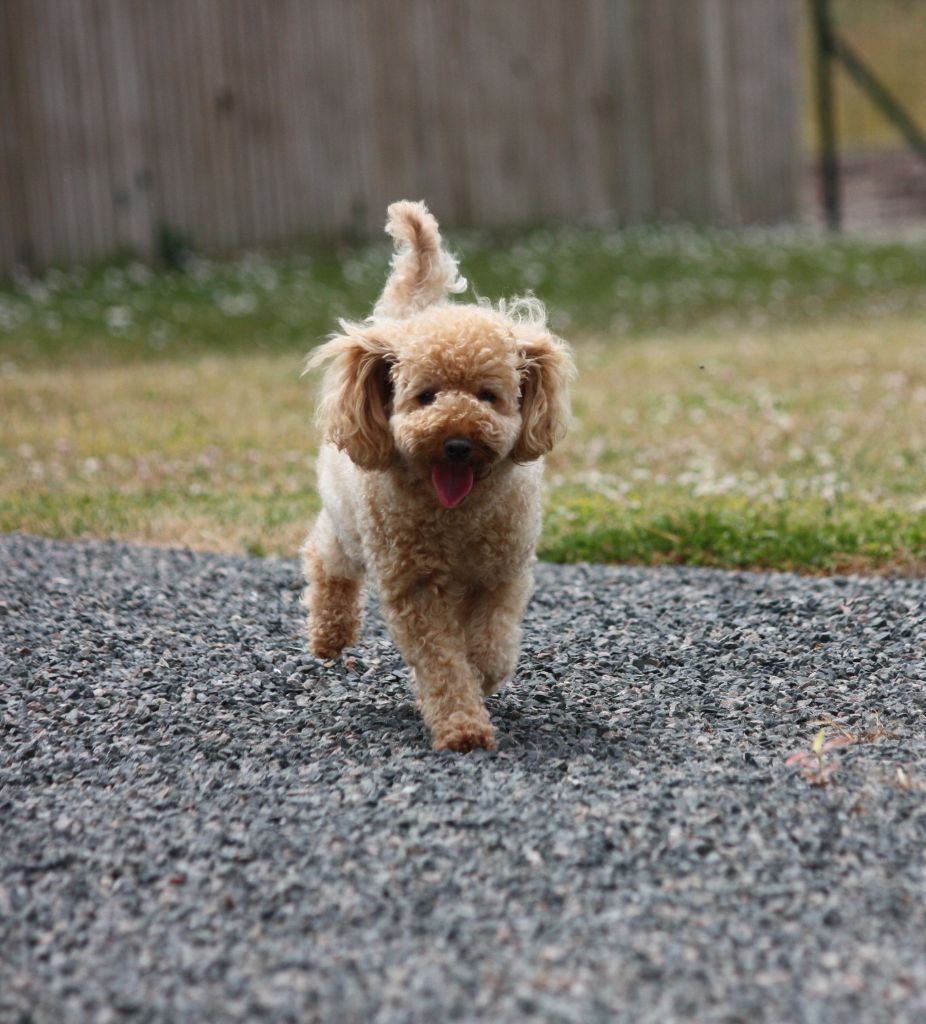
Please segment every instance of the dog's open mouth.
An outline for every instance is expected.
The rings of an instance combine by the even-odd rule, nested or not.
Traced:
[[[466,463],[441,463],[434,466],[432,470],[431,478],[439,500],[444,507],[450,509],[456,507],[465,499],[472,489],[474,484],[474,472],[472,466]]]

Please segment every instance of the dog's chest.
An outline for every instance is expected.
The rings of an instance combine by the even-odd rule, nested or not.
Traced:
[[[509,488],[491,501],[466,503],[454,509],[407,507],[394,501],[372,501],[368,507],[374,550],[394,567],[400,562],[404,574],[422,576],[443,575],[465,583],[486,584],[505,576],[532,559],[540,524],[539,493],[532,487]],[[380,569],[385,568],[382,558],[371,552]]]

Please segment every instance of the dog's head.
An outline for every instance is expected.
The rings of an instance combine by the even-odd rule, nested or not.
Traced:
[[[567,346],[547,330],[543,305],[533,298],[495,309],[483,304],[452,304],[445,298],[466,288],[455,259],[443,246],[437,223],[423,203],[403,201],[390,206],[386,229],[396,242],[391,271],[370,321],[361,325],[342,322],[342,332],[310,356],[308,367],[329,363],[319,413],[325,437],[365,470],[385,470],[401,466],[423,481],[430,480],[437,501],[449,509],[457,506],[501,461],[530,462],[547,453],[565,431],[568,412],[568,385],[574,370]]]
[[[567,346],[547,330],[541,303],[529,300],[506,310],[477,305],[435,304],[400,320],[384,320],[363,324],[342,324],[343,332],[314,353],[310,364],[329,363],[319,414],[325,436],[362,468],[382,471],[401,464],[426,486],[429,480],[436,499],[446,508],[454,508],[504,460],[525,463],[547,454],[565,431],[568,414],[568,386],[574,370]]]

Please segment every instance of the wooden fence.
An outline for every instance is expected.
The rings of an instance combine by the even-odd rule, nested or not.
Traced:
[[[780,221],[795,216],[798,188],[796,0],[0,0],[0,272],[105,257],[122,248],[151,256],[165,230],[188,237],[199,251],[218,254],[315,238],[379,232],[387,203],[398,197],[426,198],[442,221],[451,225],[512,226],[547,220],[635,222],[667,218],[726,225]]]

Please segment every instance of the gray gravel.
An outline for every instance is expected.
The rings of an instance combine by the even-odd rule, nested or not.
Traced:
[[[400,663],[372,607],[364,640],[344,663],[323,663],[306,654],[300,636],[299,579],[295,563],[91,543],[65,544],[12,535],[0,539],[0,1018],[3,1022],[134,1021],[564,1021],[923,1021],[926,1010],[926,581],[540,565],[518,678],[490,703],[502,742],[496,754],[431,753]],[[811,786],[785,758],[813,740],[815,719],[828,714],[856,730],[873,727],[876,712],[896,736],[842,749],[829,786]]]

